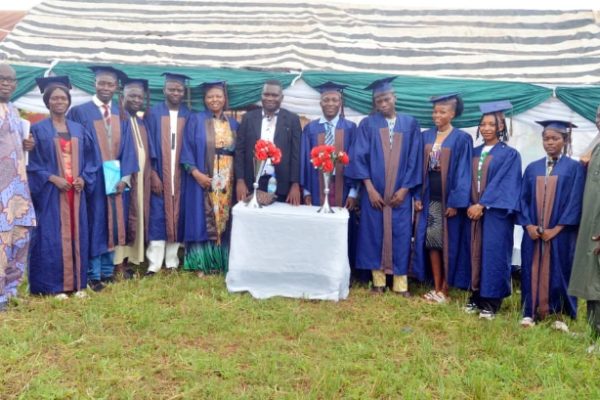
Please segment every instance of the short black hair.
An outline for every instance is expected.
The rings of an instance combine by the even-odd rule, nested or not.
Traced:
[[[71,104],[71,95],[69,89],[65,87],[56,85],[49,85],[49,87],[44,90],[43,97],[43,101],[47,108],[49,108],[49,101],[52,94],[56,89],[59,89],[63,91],[66,95],[68,99],[69,108]]]
[[[274,79],[270,79],[265,81],[264,85],[271,85],[278,86],[283,89],[282,83],[278,80]]]

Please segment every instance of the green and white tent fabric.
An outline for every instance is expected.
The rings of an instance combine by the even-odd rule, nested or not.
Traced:
[[[536,10],[407,10],[394,7],[393,3],[376,9],[371,6],[325,4],[312,0],[282,1],[226,0],[219,2],[196,0],[189,1],[47,0],[32,9],[29,13],[0,44],[0,50],[11,63],[47,66],[47,73],[68,74],[77,90],[73,92],[74,104],[87,100],[93,89],[93,76],[84,66],[95,63],[111,64],[124,69],[129,75],[150,79],[152,102],[162,101],[162,72],[167,70],[190,74],[193,86],[208,80],[227,79],[232,108],[243,108],[259,101],[261,84],[266,78],[280,79],[286,88],[284,106],[309,118],[319,116],[318,94],[311,88],[329,79],[351,85],[346,91],[346,112],[356,121],[371,110],[370,93],[362,89],[369,82],[385,75],[401,75],[395,82],[399,109],[417,117],[424,128],[431,126],[429,96],[454,91],[462,92],[466,105],[465,115],[456,121],[457,126],[473,131],[479,117],[477,103],[508,98],[515,106],[513,145],[523,152],[541,153],[541,148],[532,144],[540,135],[533,118],[565,118],[581,126],[574,140],[575,154],[583,152],[597,132],[592,123],[600,96],[600,31],[598,14],[590,10],[568,11]],[[44,111],[45,107],[36,91],[29,87],[30,93],[17,99],[17,104],[30,110]],[[191,94],[195,109],[201,108],[200,90],[196,87]]]
[[[596,16],[591,10],[569,11],[535,10],[408,10],[395,7],[393,1],[384,6],[337,4],[307,0],[265,1],[250,0],[194,1],[96,0],[48,0],[33,8],[0,46],[0,50],[8,53],[11,61],[48,63],[56,59],[72,61],[223,68],[243,68],[361,72],[400,75],[475,78],[551,84],[600,84],[600,27]]]

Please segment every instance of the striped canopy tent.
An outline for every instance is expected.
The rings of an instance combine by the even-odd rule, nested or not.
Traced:
[[[241,69],[245,68],[361,72],[401,75],[473,78],[552,84],[600,84],[600,26],[593,11],[488,10],[410,10],[393,8],[393,1],[387,6],[334,5],[307,1],[258,1],[254,0],[188,1],[103,0],[97,1],[49,0],[36,5],[0,46],[13,61],[45,63],[55,60],[102,63],[119,63]]]
[[[232,106],[242,108],[259,100],[261,83],[273,76],[288,86],[284,106],[312,118],[319,114],[318,94],[311,88],[330,79],[349,84],[345,100],[351,117],[358,118],[371,110],[370,93],[362,89],[372,80],[389,75],[401,75],[394,82],[398,97],[398,108],[417,117],[423,126],[431,126],[429,95],[459,91],[465,99],[465,112],[455,125],[469,128],[479,122],[477,103],[508,98],[515,106],[515,122],[524,117],[523,132],[538,132],[529,112],[576,121],[590,137],[597,131],[592,123],[600,96],[600,14],[590,10],[569,11],[529,10],[410,10],[395,8],[392,2],[383,6],[322,3],[312,0],[261,1],[257,0],[189,1],[47,0],[32,9],[0,44],[0,49],[12,63],[51,65],[54,73],[70,75],[77,87],[88,93],[93,92],[93,76],[85,68],[85,64],[98,63],[117,65],[131,76],[150,78],[153,102],[162,99],[160,72],[178,70],[193,78],[192,84],[222,78],[228,80]],[[579,141],[574,148],[583,151],[587,141]],[[196,109],[203,106],[195,89]]]

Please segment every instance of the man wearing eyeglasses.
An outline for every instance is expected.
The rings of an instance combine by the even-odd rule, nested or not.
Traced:
[[[6,64],[0,64],[0,215],[0,312],[7,307],[9,299],[17,295],[17,288],[23,276],[27,259],[31,228],[36,225],[36,220],[26,175],[23,141],[27,132],[24,132],[18,112],[10,100],[16,88],[17,83],[16,74],[13,68]]]

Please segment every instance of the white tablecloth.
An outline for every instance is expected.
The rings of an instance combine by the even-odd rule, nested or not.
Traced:
[[[347,210],[336,207],[334,214],[321,214],[316,212],[319,207],[307,206],[294,207],[284,203],[277,203],[258,209],[247,207],[239,202],[232,210],[233,221],[228,273],[226,279],[227,289],[232,292],[247,291],[257,298],[266,298],[274,296],[282,296],[299,298],[337,300],[348,297],[350,272],[347,251],[348,214]]]

